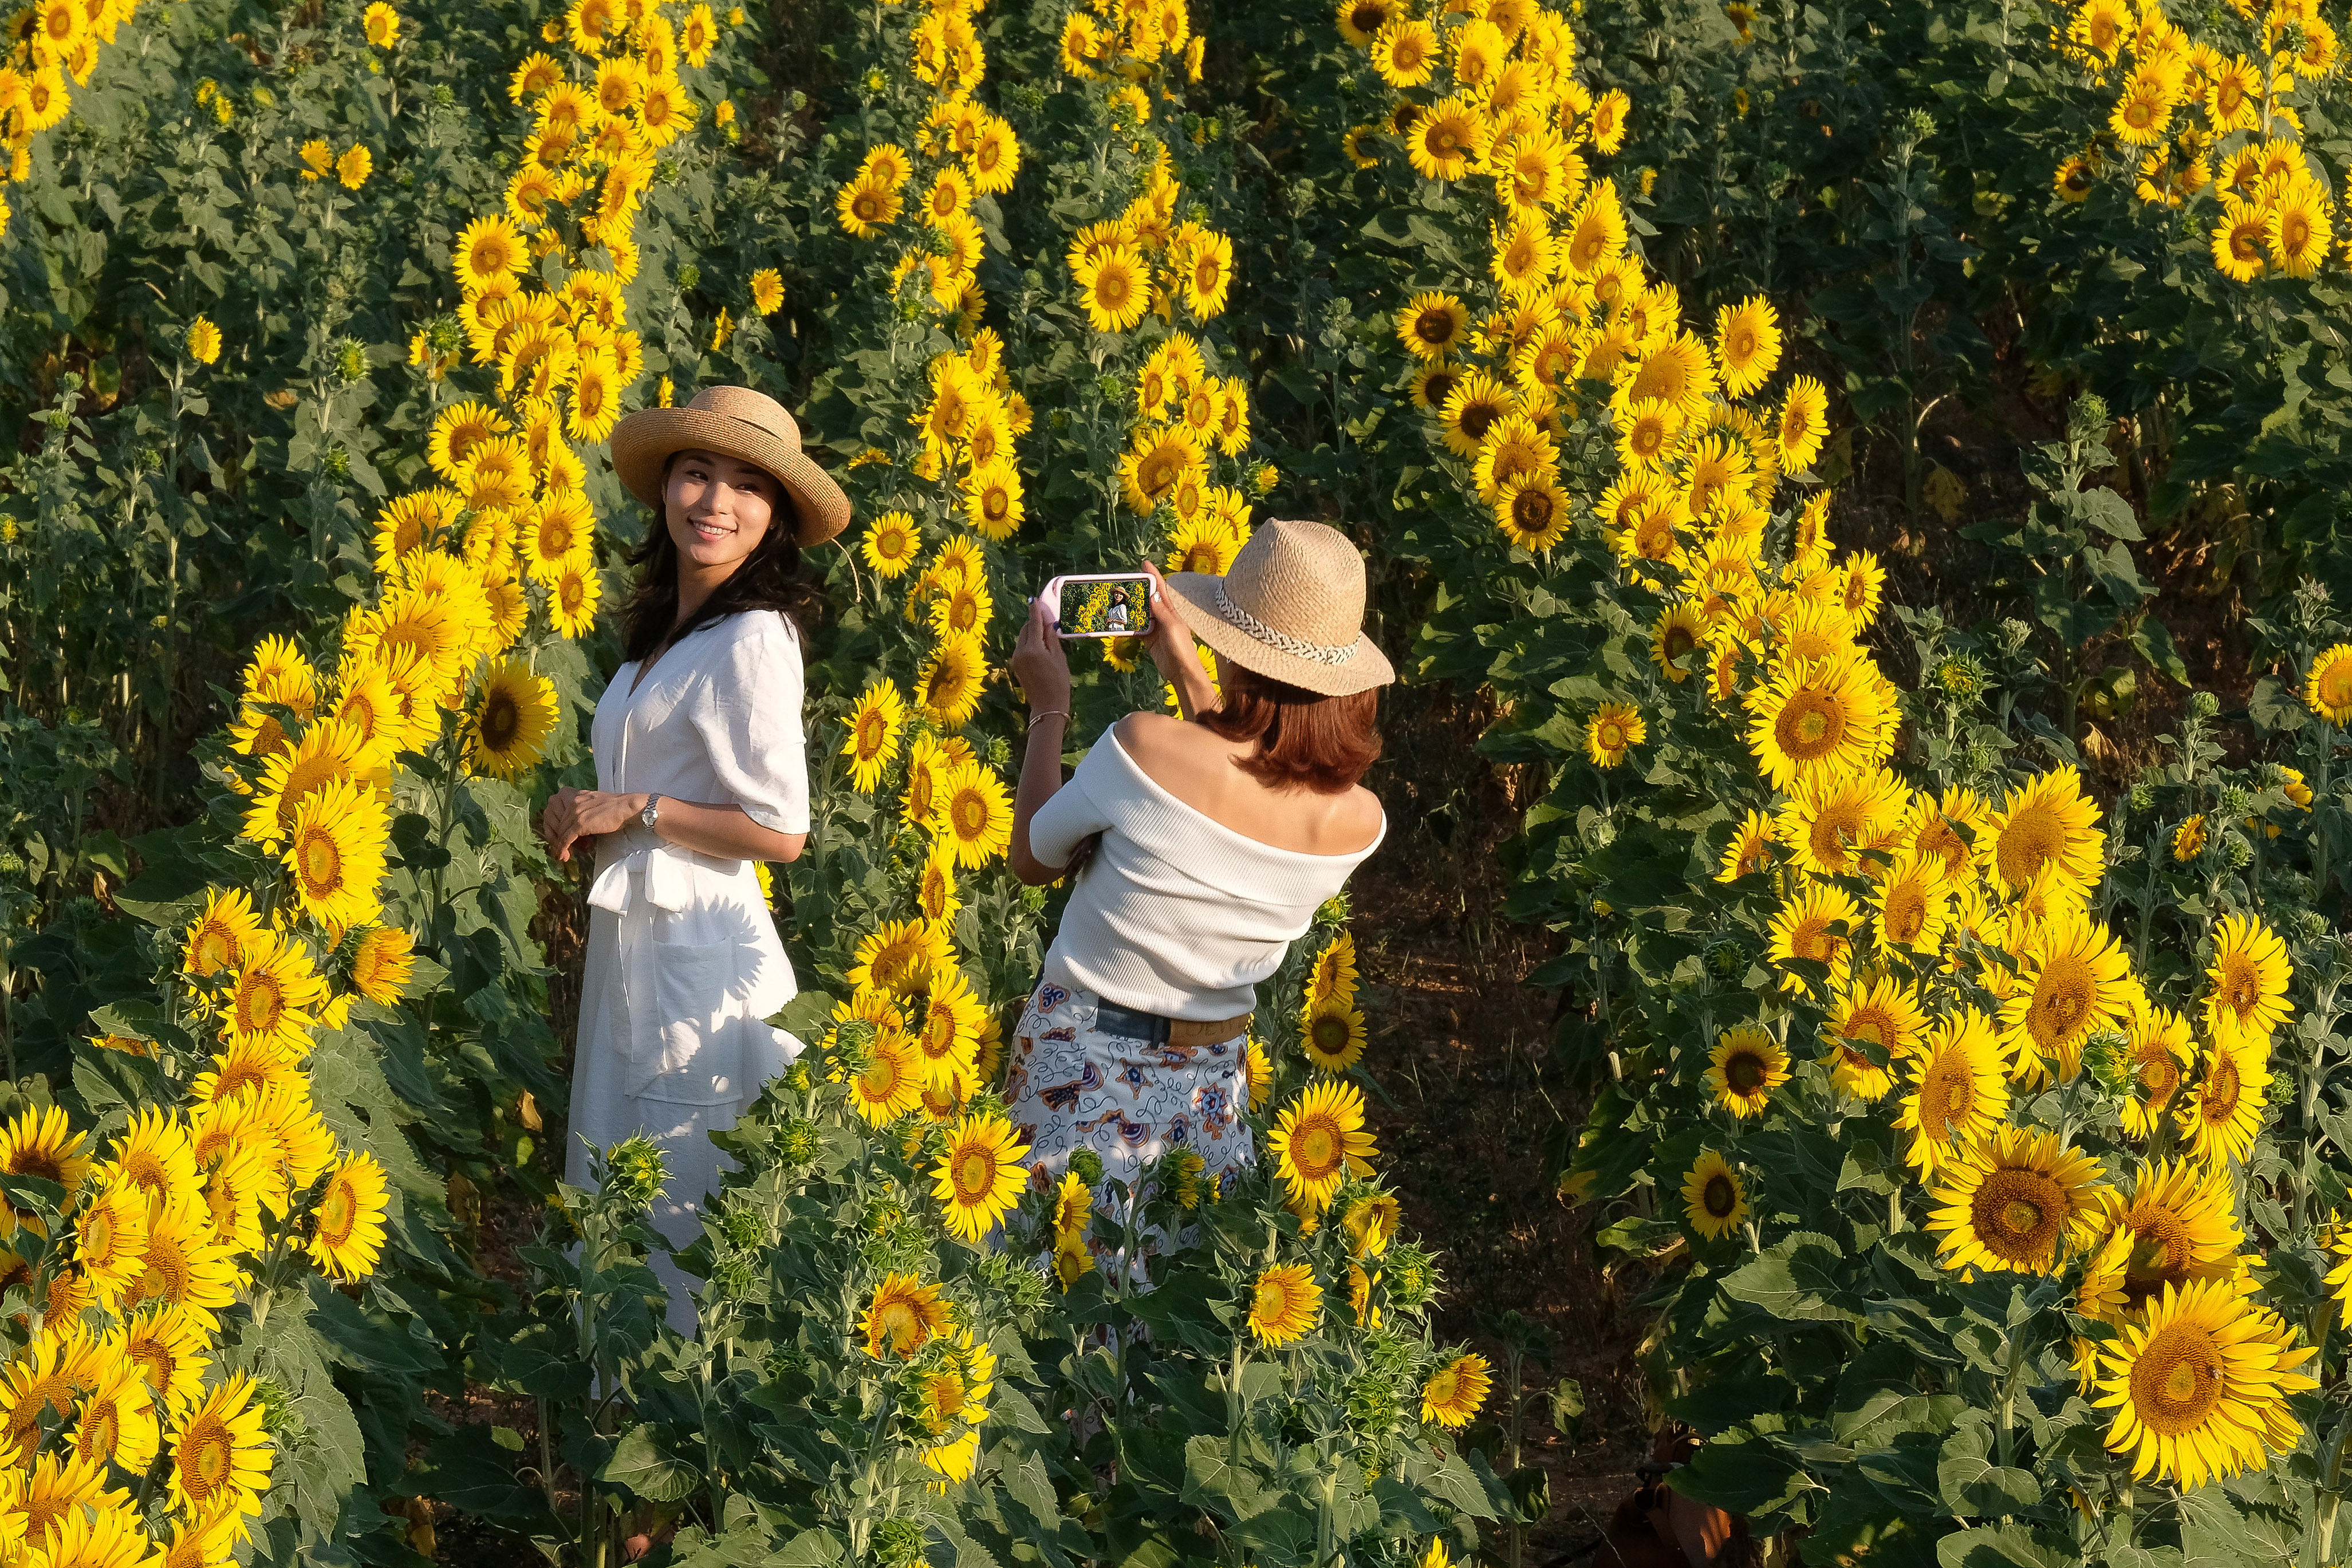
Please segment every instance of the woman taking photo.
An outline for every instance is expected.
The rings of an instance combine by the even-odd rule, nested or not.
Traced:
[[[1173,1148],[1196,1151],[1213,1181],[1251,1163],[1245,1054],[1255,989],[1386,833],[1381,802],[1357,782],[1379,753],[1376,688],[1394,679],[1389,663],[1360,632],[1366,578],[1358,551],[1337,530],[1309,521],[1272,521],[1256,531],[1223,577],[1189,573],[1164,579],[1152,565],[1146,643],[1160,671],[1176,686],[1183,719],[1139,710],[1105,731],[1066,784],[1060,770],[1072,683],[1047,605],[1035,604],[1011,665],[1032,709],[1010,852],[1015,876],[1034,886],[1057,880],[1083,853],[1072,892],[1009,1058],[1007,1092],[1013,1120],[1033,1145],[1033,1183],[1055,1180],[1076,1148],[1091,1148],[1132,1193],[1142,1169]],[[1201,666],[1194,637],[1218,654],[1222,699]]]
[[[655,1225],[676,1246],[697,1239],[701,1195],[717,1188],[721,1158],[708,1134],[726,1129],[798,1052],[798,1042],[761,1022],[795,994],[795,982],[758,881],[755,862],[796,859],[809,827],[800,625],[815,595],[799,577],[801,550],[838,534],[850,519],[847,498],[801,449],[797,425],[781,405],[749,388],[708,388],[684,408],[646,410],[623,418],[611,437],[613,464],[625,487],[658,514],[631,560],[638,577],[623,613],[626,658],[598,702],[591,734],[598,787],[558,792],[543,814],[542,833],[558,859],[591,849],[595,866],[571,1108],[566,1181],[589,1186],[588,1154],[642,1131],[664,1151],[669,1179],[652,1207]],[[691,1333],[695,1314],[685,1275],[657,1255],[672,1326]]]

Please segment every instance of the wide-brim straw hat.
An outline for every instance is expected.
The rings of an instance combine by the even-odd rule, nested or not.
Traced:
[[[625,416],[612,431],[611,456],[614,470],[629,492],[657,511],[663,507],[663,466],[674,453],[693,448],[734,457],[770,473],[791,492],[799,521],[793,542],[803,548],[835,537],[851,521],[851,504],[838,484],[803,450],[798,425],[776,401],[747,387],[722,385],[705,388],[683,407],[646,409]]]
[[[1173,607],[1195,636],[1219,656],[1265,677],[1323,696],[1349,695],[1393,681],[1391,664],[1361,631],[1367,575],[1360,553],[1343,533],[1318,521],[1276,520],[1257,528],[1224,575],[1181,572],[1165,579],[1176,596]]]

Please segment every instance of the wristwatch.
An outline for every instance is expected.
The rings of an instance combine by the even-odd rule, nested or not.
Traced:
[[[657,794],[650,794],[646,805],[640,814],[640,821],[646,829],[655,828],[659,814],[659,803],[662,797]]]

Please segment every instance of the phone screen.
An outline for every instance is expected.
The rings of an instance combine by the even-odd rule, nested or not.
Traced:
[[[1063,584],[1057,614],[1062,637],[1138,637],[1149,629],[1150,607],[1149,580],[1139,575],[1131,579]]]

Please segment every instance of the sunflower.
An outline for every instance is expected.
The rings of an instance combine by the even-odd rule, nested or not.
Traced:
[[[1562,242],[1561,259],[1569,269],[1578,277],[1591,279],[1605,269],[1612,268],[1626,252],[1628,226],[1612,181],[1602,181],[1591,187],[1570,216]]]
[[[1681,1191],[1685,1204],[1685,1218],[1693,1229],[1709,1239],[1720,1239],[1735,1231],[1747,1221],[1749,1211],[1743,1181],[1720,1154],[1704,1150],[1685,1176]]]
[[[2267,268],[2264,250],[2271,216],[2263,206],[2226,195],[2221,198],[2221,214],[2211,232],[2209,249],[2217,269],[2235,282],[2252,282]]]
[[[1436,35],[1430,23],[1405,16],[1391,22],[1375,35],[1370,45],[1370,61],[1376,72],[1391,88],[1404,89],[1425,86],[1434,73],[1440,50]]]
[[[1901,782],[1884,768],[1874,767],[1842,776],[1818,774],[1795,781],[1777,815],[1776,833],[1801,869],[1821,875],[1882,875],[1889,866],[1889,848],[1897,839],[1908,803]]]
[[[982,762],[969,762],[953,766],[938,784],[928,826],[943,847],[951,848],[958,867],[974,869],[1006,853],[1010,847],[1013,815],[1011,800],[1001,779]]]
[[[1646,725],[1637,709],[1628,703],[1604,703],[1585,723],[1585,751],[1589,760],[1600,768],[1612,768],[1623,763],[1630,749],[1646,740]]]
[[[2202,1075],[2189,1092],[2177,1102],[2176,1118],[2192,1153],[2210,1168],[2245,1159],[2263,1121],[2267,1089],[2273,1079],[2268,1068],[2269,1046],[2266,1041],[2242,1039],[2228,1044],[2217,1038],[2203,1052]]]
[[[2104,834],[2097,828],[2098,808],[2083,794],[2079,774],[2072,765],[2062,765],[2034,778],[2013,793],[1977,838],[1976,849],[1982,863],[2011,894],[2025,891],[2047,868],[2085,898],[2103,872]]]
[[[2278,192],[2265,222],[2264,239],[2274,264],[2290,278],[2305,279],[2315,274],[2333,247],[2334,236],[2326,191],[2306,176],[2288,179]]]
[[[452,266],[461,288],[475,295],[492,286],[494,280],[511,277],[522,271],[528,262],[528,251],[522,235],[507,217],[497,215],[474,219],[460,234],[453,248]]]
[[[2293,972],[2283,941],[2255,915],[2235,914],[2224,918],[2214,933],[2214,961],[2206,976],[2213,987],[2206,997],[2204,1019],[2208,1032],[2217,1043],[2267,1045],[2292,1008],[2285,998]]]
[[[162,1308],[124,1315],[120,1330],[121,1352],[138,1365],[153,1398],[165,1412],[175,1415],[192,1407],[203,1392],[209,1359],[210,1336],[197,1317],[180,1309]]]
[[[1931,1196],[1941,1206],[1932,1211],[1925,1227],[1939,1237],[1939,1259],[1947,1268],[2041,1274],[2055,1273],[2067,1253],[2088,1247],[2099,1235],[2104,1171],[2097,1160],[2063,1144],[2055,1132],[2003,1125],[1987,1140],[1946,1161]]]
[[[1740,1026],[1722,1031],[1709,1057],[1710,1065],[1704,1078],[1704,1085],[1715,1101],[1742,1120],[1761,1114],[1769,1102],[1772,1091],[1790,1079],[1788,1054],[1764,1029],[1752,1026]]]
[[[1492,507],[1498,529],[1512,544],[1533,554],[1549,552],[1567,536],[1571,521],[1568,495],[1551,473],[1541,473],[1502,484]]]
[[[1940,1019],[1905,1065],[1905,1093],[1894,1126],[1912,1133],[1905,1159],[1927,1180],[1990,1134],[2005,1115],[2011,1096],[2000,1047],[1990,1020],[1970,1007]]]
[[[1868,896],[1876,916],[1879,941],[1924,956],[1939,952],[1948,924],[1950,898],[1944,882],[1942,862],[1920,855],[1916,848],[1897,853]]]
[[[1496,1384],[1485,1356],[1458,1352],[1446,1358],[1421,1386],[1421,1418],[1448,1427],[1469,1426]]]
[[[919,1016],[910,1033],[921,1054],[927,1088],[945,1089],[960,1080],[969,1082],[977,1079],[977,1040],[989,1012],[959,968],[947,967],[934,972]]]
[[[920,1103],[925,1079],[921,1051],[896,1027],[879,1031],[861,1064],[848,1078],[849,1103],[869,1125],[880,1128],[910,1112]]]
[[[976,1245],[1018,1201],[1026,1183],[1025,1159],[1031,1150],[1002,1115],[974,1113],[961,1118],[949,1131],[945,1150],[932,1170],[934,1195],[942,1202],[944,1223],[958,1236]]]
[[[1366,1129],[1362,1091],[1353,1085],[1318,1079],[1279,1112],[1276,1126],[1267,1134],[1266,1147],[1287,1187],[1292,1206],[1316,1214],[1328,1207],[1342,1179],[1350,1171],[1360,1176],[1370,1175],[1370,1160],[1376,1152],[1373,1135]]]
[[[183,973],[203,977],[240,967],[262,934],[263,926],[245,889],[209,889],[204,909],[188,927],[183,943]]]
[[[2232,1210],[2232,1194],[2226,1177],[2189,1163],[2167,1161],[2140,1170],[2128,1197],[2107,1194],[2105,1220],[2110,1236],[2120,1244],[2105,1247],[2085,1275],[2080,1296],[2090,1314],[2116,1324],[2137,1316],[2168,1287],[2180,1287],[2200,1279],[2234,1279],[2238,1275],[2238,1255],[2244,1240]]]
[[[2313,710],[2337,726],[2352,724],[2352,644],[2337,644],[2317,657],[2310,668],[2304,687],[2305,699]]]
[[[314,1229],[303,1245],[313,1260],[329,1279],[349,1282],[364,1279],[375,1269],[384,1240],[387,1186],[384,1170],[373,1155],[363,1151],[348,1153],[334,1166],[314,1211]]]
[[[1459,97],[1448,97],[1431,105],[1405,135],[1408,158],[1415,171],[1429,180],[1458,180],[1470,171],[1476,159],[1483,118],[1475,107]]]
[[[885,579],[896,579],[913,566],[922,548],[921,528],[908,512],[894,510],[880,514],[870,523],[860,542],[860,554],[869,567]]]
[[[196,1160],[186,1131],[175,1114],[151,1106],[137,1112],[111,1147],[109,1179],[128,1182],[146,1194],[152,1217],[172,1203],[195,1195],[199,1182]]]
[[[1811,376],[1800,375],[1792,378],[1771,435],[1779,448],[1780,467],[1792,475],[1805,470],[1819,453],[1826,434],[1827,393],[1822,384]]]
[[[126,1289],[143,1273],[150,1204],[144,1188],[118,1171],[96,1181],[73,1218],[74,1265],[91,1289],[94,1303],[111,1311]]]
[[[870,793],[877,787],[886,770],[897,760],[907,713],[906,702],[887,675],[863,691],[850,714],[842,721],[850,733],[840,752],[851,760],[851,783],[861,793]]]
[[[215,1387],[173,1429],[169,1495],[193,1517],[259,1514],[276,1450],[267,1432],[258,1386],[248,1373],[237,1371]]]
[[[1839,1090],[1871,1103],[1882,1099],[1895,1087],[1892,1068],[1908,1057],[1927,1024],[1914,987],[1889,976],[1842,989],[1831,1014],[1824,1037],[1836,1047],[1832,1082]],[[1862,1048],[1865,1046],[1876,1047],[1875,1053]]]
[[[1073,270],[1080,302],[1091,326],[1098,332],[1126,331],[1137,325],[1150,308],[1150,274],[1139,249],[1128,245],[1115,245],[1081,258]]]
[[[143,1475],[161,1447],[161,1426],[153,1395],[142,1377],[139,1364],[112,1345],[97,1351],[89,1384],[83,1390],[72,1434],[72,1451],[77,1460],[102,1468],[109,1464],[119,1465],[129,1475]],[[54,1547],[47,1562],[58,1565],[106,1563],[104,1558],[75,1558]],[[140,1555],[122,1558],[126,1565],[139,1563]]]
[[[1402,1205],[1393,1194],[1383,1193],[1366,1193],[1360,1190],[1340,1216],[1341,1226],[1349,1238],[1350,1255],[1362,1260],[1383,1256],[1402,1226]]]
[[[2083,1044],[2092,1033],[2120,1026],[2134,996],[2128,959],[2105,924],[2069,906],[2063,906],[2020,946],[2021,969],[2016,988],[2001,1004],[2001,1029],[2011,1037],[2021,1068],[2042,1058],[2055,1059],[2062,1080],[2080,1069]]]
[[[1737,826],[1723,850],[1716,880],[1729,883],[1767,869],[1771,863],[1772,835],[1770,822],[1761,812],[1751,809]]]
[[[1396,331],[1402,344],[1416,358],[1429,363],[1448,360],[1460,346],[1468,326],[1469,312],[1459,298],[1445,292],[1423,292],[1412,297],[1395,315]]]
[[[862,175],[844,184],[836,196],[835,205],[836,218],[842,228],[855,239],[868,240],[877,237],[882,230],[896,221],[903,206],[903,195],[898,187],[868,175]]]
[[[914,701],[923,716],[933,724],[948,731],[961,727],[977,711],[984,680],[986,658],[979,637],[952,637],[940,641],[918,674]]]
[[[1301,1052],[1317,1070],[1335,1075],[1345,1071],[1361,1059],[1368,1045],[1366,1016],[1354,1005],[1352,987],[1349,992],[1309,1000],[1300,1011]]]
[[[1771,921],[1769,954],[1774,963],[1785,965],[1797,959],[1827,964],[1832,986],[1842,983],[1851,954],[1851,935],[1861,924],[1861,911],[1851,897],[1838,888],[1811,882],[1777,910]],[[1783,990],[1801,990],[1810,983],[1793,971],[1783,977]],[[1843,923],[1848,934],[1841,934],[1831,928]]]
[[[1122,495],[1129,508],[1139,515],[1149,515],[1160,504],[1171,500],[1183,479],[1204,468],[1206,456],[1197,437],[1181,425],[1160,428],[1139,425],[1129,450],[1118,461]]]
[[[506,416],[488,405],[469,399],[451,405],[433,417],[433,435],[425,447],[425,459],[433,465],[433,471],[454,484],[464,478],[473,466],[474,448],[515,428]]]
[[[985,539],[1000,542],[1012,538],[1018,531],[1025,515],[1023,488],[1016,469],[1009,461],[997,461],[975,468],[964,483],[962,492],[965,511],[973,530]]]
[[[939,1286],[923,1284],[913,1273],[888,1273],[877,1286],[860,1324],[868,1355],[880,1359],[887,1352],[902,1360],[910,1359],[931,1337],[948,1332],[952,1323],[951,1307],[941,1298]]]
[[[64,1199],[69,1202],[79,1189],[92,1162],[86,1147],[88,1135],[72,1130],[64,1108],[53,1104],[45,1108],[28,1107],[0,1126],[0,1174],[45,1180],[62,1186]],[[29,1222],[32,1216],[22,1209],[14,1211],[19,1223]]]
[[[281,856],[290,874],[290,889],[304,911],[335,933],[374,919],[381,910],[380,889],[386,873],[385,856],[389,833],[389,819],[373,787],[336,779],[305,797],[297,811]]]
[[[1359,983],[1358,952],[1351,934],[1340,930],[1317,954],[1306,983],[1306,995],[1309,1004],[1338,998],[1352,1001]]]
[[[1465,373],[1445,397],[1439,410],[1441,435],[1449,449],[1465,460],[1475,459],[1488,430],[1509,415],[1517,401],[1508,384],[1481,370]]]
[[[1717,313],[1715,354],[1725,389],[1734,397],[1743,397],[1761,387],[1778,366],[1783,343],[1776,313],[1764,297],[1755,295],[1738,304],[1720,307]]]
[[[2301,1424],[2285,1401],[2317,1386],[2314,1379],[2295,1370],[2316,1352],[2294,1345],[2294,1331],[2277,1315],[2253,1304],[2231,1282],[2200,1279],[2180,1287],[2167,1286],[2140,1321],[2126,1321],[2098,1352],[2095,1406],[2116,1409],[2105,1440],[2110,1451],[2131,1456],[2134,1477],[2154,1477],[2187,1489],[2266,1465],[2268,1447],[2292,1449],[2302,1436]]]
[[[2126,1136],[2143,1141],[2152,1136],[2160,1121],[2169,1118],[2196,1053],[2187,1020],[2167,1007],[2135,1006],[2125,1026],[2126,1046],[2125,1063],[2131,1074],[2131,1088],[2122,1098],[2120,1108]]]
[[[926,986],[933,973],[954,963],[944,935],[922,921],[887,921],[859,942],[845,978],[851,986],[908,994]]]
[[[1749,745],[1773,787],[1785,790],[1799,777],[1846,775],[1880,765],[1892,750],[1894,726],[1874,668],[1861,650],[1850,648],[1822,661],[1780,660],[1768,681],[1751,689],[1745,700],[1753,718],[1748,729]]]
[[[1253,1282],[1245,1322],[1263,1345],[1277,1346],[1297,1341],[1312,1331],[1320,1316],[1323,1298],[1309,1265],[1299,1264],[1267,1268]]]

